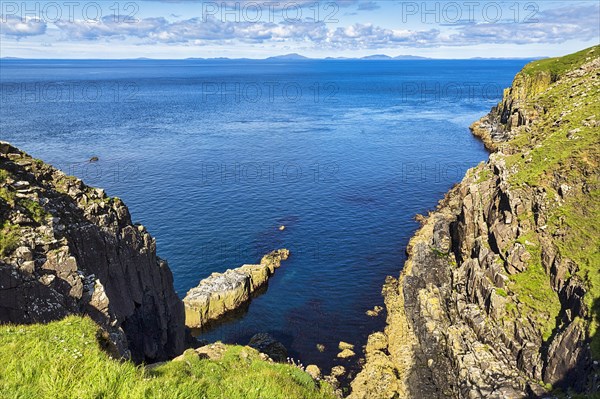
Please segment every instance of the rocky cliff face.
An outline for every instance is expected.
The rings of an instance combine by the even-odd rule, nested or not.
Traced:
[[[69,176],[5,143],[0,144],[0,322],[27,323],[46,322],[59,319],[70,314],[87,314],[105,329],[104,341],[109,349],[117,355],[148,362],[166,359],[180,354],[184,348],[184,306],[174,291],[171,272],[166,262],[156,256],[155,242],[142,225],[133,225],[127,208],[119,198],[108,198],[102,190],[88,187],[79,180]]]
[[[600,47],[595,47],[567,57],[541,61],[528,65],[517,77],[499,105],[473,126],[473,130],[494,152],[487,163],[470,170],[462,182],[452,189],[425,221],[408,246],[408,258],[399,280],[390,279],[384,288],[387,310],[386,345],[366,346],[367,363],[352,384],[351,398],[510,398],[541,397],[556,389],[589,392],[598,392],[598,340],[596,336],[600,290],[600,256],[598,251],[600,210]],[[382,339],[379,332],[368,341]]]

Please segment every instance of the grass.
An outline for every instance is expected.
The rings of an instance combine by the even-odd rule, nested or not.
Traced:
[[[42,223],[48,214],[38,202],[28,199],[19,199],[19,205],[26,209],[27,212],[30,217],[39,224]]]
[[[600,46],[596,46],[566,56],[544,59],[532,62],[523,69],[523,73],[530,75],[534,75],[543,72],[551,73],[553,82],[561,78],[566,72],[577,68],[584,63],[590,57],[600,57]]]
[[[10,205],[13,206],[15,205],[16,197],[16,193],[13,191],[5,187],[0,187],[0,198],[2,199]]]
[[[483,166],[479,172],[478,179],[477,177],[476,183],[478,184],[488,180],[491,178],[492,174],[489,168]]]
[[[560,312],[561,306],[558,295],[553,289],[551,285],[550,277],[544,269],[541,263],[541,256],[540,245],[535,232],[531,232],[518,238],[517,241],[524,245],[528,251],[532,256],[530,263],[525,271],[510,276],[510,288],[517,296],[520,302],[526,306],[530,311],[530,316],[536,319],[541,328],[542,338],[546,340],[551,337],[552,332],[556,326],[556,318]]]
[[[0,185],[4,184],[10,176],[9,172],[3,169],[0,169]]]
[[[18,227],[10,225],[8,222],[4,222],[0,231],[0,255],[7,256],[11,253],[18,247],[20,240],[20,232]]]
[[[527,65],[523,71],[523,75],[550,74],[554,83],[549,89],[528,98],[524,107],[532,110],[543,106],[543,112],[531,129],[521,130],[517,136],[508,143],[512,154],[505,157],[507,167],[515,172],[508,178],[512,187],[543,187],[547,194],[547,230],[550,234],[561,231],[565,234],[553,239],[563,258],[568,258],[576,262],[579,267],[577,274],[588,284],[585,301],[589,309],[594,309],[594,316],[590,323],[589,333],[592,338],[592,350],[595,358],[600,358],[599,310],[597,304],[600,300],[600,252],[598,246],[600,238],[600,194],[598,178],[600,167],[600,129],[592,122],[600,119],[600,86],[588,77],[564,79],[565,74],[595,57],[600,57],[600,45],[565,57],[536,61]],[[544,321],[543,336],[547,340],[555,323],[554,317],[560,309],[557,296],[550,286],[549,278],[541,264],[539,243],[533,232],[518,240],[524,244],[528,241],[534,245],[525,245],[532,256],[527,271],[511,277],[511,290],[517,293],[519,301],[523,303]],[[560,196],[554,183],[557,179],[571,186],[571,192],[564,198]],[[581,187],[587,187],[589,191],[584,193]]]
[[[100,349],[96,339],[98,327],[87,317],[70,316],[61,321],[27,326],[9,325],[0,326],[0,358],[4,360],[0,373],[0,397],[25,399],[50,398],[77,399],[108,398],[123,399],[144,398],[185,399],[189,398],[250,399],[323,399],[334,398],[331,387],[326,384],[315,383],[310,376],[296,367],[285,364],[273,364],[261,360],[255,350],[245,347],[231,346],[220,361],[201,359],[187,351],[183,361],[169,362],[151,370],[128,362],[121,362],[111,359]]]

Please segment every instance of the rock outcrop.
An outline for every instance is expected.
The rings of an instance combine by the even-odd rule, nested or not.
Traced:
[[[183,304],[174,291],[171,271],[166,262],[156,256],[155,241],[142,226],[132,224],[128,209],[119,198],[110,198],[100,189],[94,189],[6,143],[0,143],[0,322],[23,323],[27,324],[56,320],[71,314],[87,314],[103,328],[105,345],[117,356],[130,357],[136,361],[152,362],[174,357],[183,351],[185,333]]]
[[[288,354],[287,350],[283,344],[278,341],[272,336],[266,333],[258,333],[253,336],[250,340],[248,346],[253,348],[264,354],[269,356],[273,361],[278,362],[284,362],[288,359]]]
[[[370,336],[366,349],[366,364],[353,382],[350,398],[512,398],[545,397],[555,388],[589,393],[598,392],[598,363],[592,360],[599,356],[597,302],[600,291],[596,278],[600,268],[598,247],[600,211],[600,128],[600,46],[564,58],[539,61],[528,66],[516,78],[500,104],[474,126],[474,130],[494,152],[488,162],[470,170],[460,184],[453,188],[426,219],[408,245],[408,257],[399,280],[389,279],[383,290],[387,312],[387,328]]]
[[[264,286],[268,280],[280,266],[282,261],[289,257],[289,251],[285,249],[280,249],[265,255],[257,265],[244,265],[235,269],[230,269],[223,273],[215,273],[200,282],[198,286],[189,290],[183,301],[185,306],[185,324],[191,328],[201,328],[211,321],[217,320],[226,314],[238,308],[249,301],[256,290]]]
[[[499,143],[507,142],[517,134],[516,128],[522,126],[529,126],[539,116],[539,112],[543,112],[542,107],[535,107],[531,108],[526,106],[527,100],[531,97],[541,93],[548,88],[553,81],[553,78],[549,72],[543,71],[539,73],[531,75],[523,73],[518,74],[515,78],[512,86],[504,90],[503,100],[496,106],[492,109],[490,113],[473,123],[470,127],[473,134],[481,139],[490,151],[496,151]]]

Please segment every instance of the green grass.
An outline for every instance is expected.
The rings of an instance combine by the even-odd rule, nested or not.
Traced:
[[[7,256],[11,253],[18,247],[20,240],[20,231],[18,227],[10,225],[8,222],[4,222],[0,231],[0,256]]]
[[[71,316],[63,320],[44,325],[40,324],[28,326],[0,325],[0,356],[2,363],[0,370],[0,397],[20,399],[57,398],[72,399],[112,398],[116,399],[143,398],[186,399],[190,398],[249,399],[324,399],[335,398],[329,385],[315,383],[310,376],[296,367],[285,364],[273,364],[261,360],[255,350],[245,347],[231,346],[220,361],[201,359],[187,351],[183,361],[169,362],[151,370],[130,363],[112,360],[100,349],[96,340],[97,326],[88,318]]]
[[[5,187],[0,187],[0,198],[7,202],[9,205],[14,206],[16,198],[16,193],[13,191]]]
[[[530,316],[535,319],[541,327],[542,338],[546,340],[551,336],[552,332],[556,326],[556,318],[560,312],[561,306],[558,295],[551,286],[550,277],[545,271],[541,263],[541,255],[540,246],[537,236],[533,231],[521,237],[516,241],[524,245],[529,253],[533,256],[526,270],[520,273],[510,276],[510,288],[517,296],[519,301],[527,307],[530,311]]]
[[[577,68],[584,63],[588,57],[600,57],[600,46],[596,46],[565,56],[545,59],[534,61],[528,64],[523,70],[524,74],[533,75],[543,72],[548,72],[552,77],[554,82],[566,73],[566,72]]]
[[[4,184],[10,176],[9,172],[3,169],[0,169],[0,185]]]
[[[507,167],[515,172],[508,178],[512,187],[543,187],[547,194],[547,232],[565,231],[566,236],[552,240],[557,246],[562,257],[575,261],[579,267],[578,275],[586,281],[588,290],[585,300],[590,309],[595,309],[589,332],[592,339],[592,349],[595,357],[600,358],[599,310],[600,292],[600,253],[597,245],[600,240],[600,196],[598,174],[600,167],[600,129],[588,121],[600,120],[600,87],[587,77],[564,79],[565,74],[596,57],[600,57],[600,45],[565,57],[536,61],[527,65],[522,72],[525,77],[545,72],[551,74],[554,84],[546,90],[527,98],[522,107],[532,110],[541,106],[545,110],[530,130],[521,130],[517,136],[508,143],[512,154],[505,157]],[[544,321],[543,337],[548,338],[555,323],[554,317],[560,309],[556,295],[550,286],[549,278],[541,264],[539,242],[531,232],[518,240],[523,243],[528,240],[535,245],[526,247],[533,257],[526,271],[511,277],[511,288],[522,302]],[[552,183],[557,177],[571,185],[573,189],[566,198],[561,198]],[[588,187],[589,192],[582,192],[581,185]]]
[[[32,219],[38,223],[42,223],[48,214],[38,202],[28,199],[22,199],[18,202],[20,206],[25,208],[28,214]]]
[[[483,166],[479,172],[478,179],[477,177],[476,183],[478,184],[488,180],[491,178],[492,174],[489,168]]]
[[[508,294],[505,289],[500,288],[496,288],[495,291],[496,294],[502,297],[506,297],[505,298],[509,295]]]

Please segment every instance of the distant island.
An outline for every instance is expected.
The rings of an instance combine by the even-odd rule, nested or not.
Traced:
[[[254,61],[300,61],[323,60],[345,60],[358,61],[362,60],[371,61],[392,61],[415,60],[506,60],[513,60],[517,59],[530,60],[539,60],[549,58],[545,56],[531,57],[483,57],[461,58],[437,58],[408,55],[389,56],[385,54],[377,54],[360,57],[331,57],[317,58],[309,57],[296,53],[292,53],[282,55],[272,56],[264,58],[252,58],[242,57],[238,58],[222,57],[190,57],[179,59],[167,59],[143,57],[118,59],[116,58],[106,60],[131,60],[135,61],[186,60],[211,61],[243,60]],[[29,58],[13,57],[0,57],[0,60],[25,60]]]

